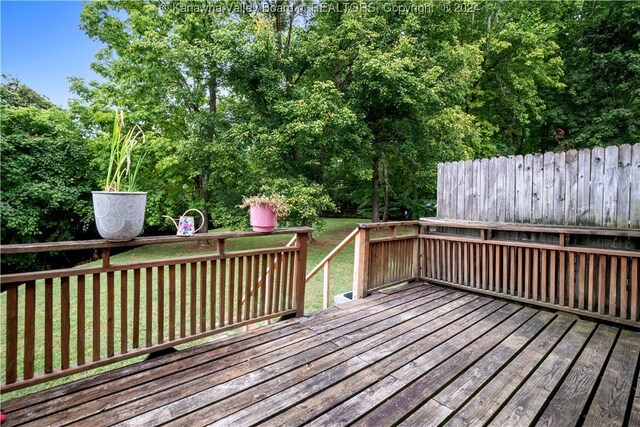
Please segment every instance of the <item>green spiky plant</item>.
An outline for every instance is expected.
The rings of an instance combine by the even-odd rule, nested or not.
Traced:
[[[145,135],[141,128],[137,125],[125,132],[124,125],[124,112],[116,110],[110,148],[110,159],[104,191],[110,192],[129,191],[131,192],[136,191],[136,182],[137,176],[141,163],[145,156],[144,153],[140,158],[132,169],[132,152],[145,143]]]

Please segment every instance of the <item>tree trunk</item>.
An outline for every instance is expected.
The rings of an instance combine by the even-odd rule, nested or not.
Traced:
[[[373,158],[372,167],[373,165],[372,190],[372,222],[380,222],[379,207],[379,199],[380,181],[379,172],[380,160],[377,156]]]
[[[195,185],[196,189],[196,193],[201,197],[203,201],[203,205],[201,211],[204,218],[204,222],[202,227],[197,233],[208,233],[209,217],[208,206],[210,198],[209,195],[208,186],[209,174],[205,173],[202,177],[197,177]],[[202,240],[198,242],[198,246],[204,247],[209,246],[213,243],[213,240]]]
[[[414,182],[413,189],[412,197],[414,204],[414,209],[417,208],[418,204],[418,188],[416,184]],[[421,211],[415,212],[412,209],[411,214],[411,219],[418,218],[421,216]]]
[[[384,198],[383,221],[385,222],[389,221],[389,199],[390,187],[388,177],[388,169],[387,165],[386,158],[383,157],[382,166],[382,173],[384,181]]]
[[[208,187],[209,177],[209,172],[207,171],[202,174],[202,176],[196,179],[196,193],[202,198],[203,202],[202,212],[204,217],[204,224],[198,233],[208,233],[209,219],[209,215],[208,208],[210,200],[210,195]],[[213,116],[217,111],[217,79],[213,71],[210,71],[208,86],[209,94],[209,114]],[[213,139],[214,133],[213,124],[209,123],[207,126],[209,140]],[[200,246],[210,245],[213,241],[200,241]],[[213,70],[216,67],[212,67]]]
[[[209,112],[214,115],[217,111],[217,81],[216,77],[211,77],[209,81]]]
[[[201,184],[202,188],[200,189],[201,193],[201,197],[203,198],[203,208],[202,212],[204,217],[204,222],[203,226],[200,231],[200,232],[204,233],[208,233],[209,217],[208,208],[210,199],[210,195],[208,189],[209,173],[206,173],[201,180]]]

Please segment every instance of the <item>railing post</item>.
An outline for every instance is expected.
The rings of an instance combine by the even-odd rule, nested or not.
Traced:
[[[368,228],[360,228],[355,243],[354,269],[353,290],[353,299],[365,298],[368,288],[369,274],[369,253],[370,231]]]
[[[225,239],[219,239],[215,241],[217,246],[216,250],[217,252],[220,256],[224,256],[225,252]]]
[[[102,251],[102,264],[103,268],[109,267],[110,265],[110,248],[103,248]]]
[[[329,307],[330,291],[330,261],[327,261],[324,266],[323,299],[323,309],[327,309]]]
[[[412,274],[414,281],[419,279],[420,273],[420,237],[419,239],[420,231],[420,226],[421,225],[417,224],[413,226],[413,233],[415,237],[413,248],[412,269]]]
[[[296,239],[296,243],[299,249],[296,254],[295,275],[294,296],[293,300],[296,311],[296,317],[304,316],[304,300],[305,282],[307,257],[309,234],[307,233],[297,233]]]

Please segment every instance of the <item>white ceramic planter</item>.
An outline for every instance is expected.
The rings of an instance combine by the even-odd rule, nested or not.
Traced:
[[[139,235],[143,228],[146,206],[146,192],[115,192],[93,191],[93,196],[94,212],[96,224],[99,234],[108,241],[117,242],[130,241]]]

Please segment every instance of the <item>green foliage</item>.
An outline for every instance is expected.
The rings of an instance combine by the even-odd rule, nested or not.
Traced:
[[[139,146],[144,144],[145,137],[141,128],[137,125],[125,132],[124,127],[124,112],[116,110],[110,144],[110,152],[109,163],[104,191],[135,191],[136,180],[141,163],[144,157],[144,155],[132,166],[132,154]]]
[[[27,86],[23,84],[16,78],[8,75],[2,74],[2,78],[3,82],[0,86],[0,102],[2,106],[21,107],[36,107],[42,109],[48,109],[55,106],[45,97],[39,94]]]
[[[539,126],[539,143],[542,149],[563,148],[577,148],[637,143],[640,138],[640,47],[640,3],[631,1],[611,3],[599,1],[569,3],[558,23],[563,26],[560,42],[565,63],[564,90],[547,93],[547,109]]]
[[[445,13],[435,1],[351,2],[367,8],[347,7],[342,0],[280,0],[277,9],[253,8],[252,12],[238,13],[242,5],[259,3],[236,0],[214,3],[221,7],[214,13],[193,13],[186,9],[205,10],[213,4],[204,0],[184,1],[149,2],[104,0],[85,4],[80,25],[90,37],[105,43],[93,66],[105,81],[88,83],[72,78],[72,86],[80,98],[72,107],[75,117],[92,135],[104,132],[104,115],[113,104],[125,107],[135,123],[146,124],[148,156],[140,171],[140,185],[148,190],[148,225],[163,227],[161,216],[197,207],[209,214],[211,226],[245,227],[246,215],[236,207],[244,194],[284,194],[293,208],[288,224],[312,224],[320,211],[345,213],[366,212],[376,219],[423,215],[425,202],[435,198],[436,163],[558,147],[630,142],[638,137],[638,5],[631,2],[539,2],[465,2],[470,13]],[[388,12],[390,4],[410,6],[402,12]],[[565,140],[556,138],[556,128],[568,131]],[[321,13],[307,7],[320,3],[326,6]]]
[[[3,84],[2,89],[3,96],[0,111],[2,118],[0,129],[2,136],[0,143],[2,190],[0,201],[0,214],[2,218],[2,244],[68,240],[80,238],[87,235],[93,222],[93,213],[90,200],[92,188],[96,178],[90,166],[90,154],[69,112],[52,106],[41,108],[41,100],[36,99],[35,105],[28,99],[19,98],[19,94],[9,103],[3,94],[14,91]],[[29,260],[15,257],[2,256],[3,271],[35,267],[33,258]],[[27,91],[32,99],[33,94]]]
[[[549,19],[548,15],[561,6],[545,2],[514,2],[507,4],[500,2],[483,2],[480,13],[471,17],[465,17],[464,36],[481,51],[480,74],[473,83],[465,101],[465,110],[474,115],[485,132],[485,139],[492,146],[476,152],[476,156],[481,155],[522,153],[531,137],[530,133],[531,125],[539,122],[545,107],[544,90],[562,88],[563,62],[557,42],[559,24],[553,19]]]

